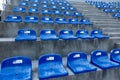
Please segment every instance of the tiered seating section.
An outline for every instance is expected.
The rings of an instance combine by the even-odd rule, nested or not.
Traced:
[[[58,25],[64,24],[65,27],[69,24],[81,26],[83,25],[85,28],[86,24],[87,26],[91,25],[94,26],[92,22],[88,19],[84,17],[81,13],[76,10],[76,8],[66,1],[62,0],[24,0],[19,3],[19,6],[13,8],[13,12],[22,14],[25,13],[32,14],[32,16],[30,15],[24,17],[19,15],[12,15],[14,14],[7,15],[4,21],[6,23],[11,23],[9,22],[16,23],[34,23],[40,25],[37,23],[48,24],[60,24]],[[69,53],[66,57],[67,57],[67,67],[75,74],[84,73],[86,72],[97,71],[99,67],[100,69],[105,70],[111,68],[115,68],[120,66],[120,58],[119,60],[120,53],[120,49],[112,49],[110,55],[110,59],[108,56],[108,52],[103,50],[96,50],[92,52],[91,53],[90,57],[91,55],[90,62],[87,58],[87,53],[83,52],[73,52]],[[28,57],[20,56],[16,56],[18,57],[11,57],[6,59],[2,61],[1,66],[1,71],[0,76],[1,80],[6,80],[13,79],[18,80],[16,79],[23,80],[32,80],[32,60]],[[60,30],[58,35],[55,30],[49,29],[40,30],[39,39],[44,41],[49,40],[60,40],[60,39],[64,40],[68,40],[87,39],[109,39],[109,36],[104,35],[102,31],[97,29],[95,30],[90,31],[85,29],[78,28],[78,29],[74,34],[73,30],[69,29],[65,30]],[[38,64],[39,80],[44,80],[57,77],[66,76],[70,74],[64,66],[62,60],[62,56],[58,54],[46,54],[39,57]],[[15,39],[15,41],[36,41],[37,39],[37,35],[35,30],[31,29],[20,29]],[[118,3],[110,3],[98,2],[88,1],[86,2],[92,5],[96,5],[97,8],[104,9],[104,11],[108,13],[108,11],[109,11],[114,8],[113,4],[120,4]],[[110,9],[110,10],[106,9],[109,5]]]
[[[19,2],[19,6],[13,8],[13,12],[16,12],[16,14],[21,13],[21,14],[26,13],[30,13],[29,15],[24,17],[24,19],[22,19],[22,16],[16,15],[12,15],[14,14],[9,15],[5,18],[4,22],[9,22],[18,23],[22,22],[27,23],[35,23],[39,25],[38,23],[46,24],[64,24],[66,27],[68,24],[79,25],[77,26],[83,26],[84,28],[85,29],[85,26],[83,25],[93,25],[93,23],[88,19],[84,17],[81,13],[77,11],[75,7],[74,7],[69,3],[66,1],[60,0],[56,1],[58,0],[27,0],[29,1],[24,0]],[[62,40],[77,39],[79,38],[84,39],[101,38],[106,39],[110,38],[108,36],[104,36],[100,30],[95,30],[91,31],[91,33],[89,36],[89,28],[88,31],[84,30],[80,27],[79,28],[77,28],[81,30],[76,31],[76,35],[75,37],[73,31],[69,29],[67,30],[61,30],[59,33],[59,37],[57,36],[58,34],[56,34],[55,30],[50,30],[52,29],[46,30],[41,30],[40,33],[40,39],[43,40],[53,40],[64,39]],[[35,40],[37,39],[35,30],[29,29],[23,29],[18,31],[18,35],[15,40],[17,41],[28,40]],[[31,14],[35,16],[30,16],[30,14]],[[38,18],[36,15],[37,12]],[[39,18],[40,15],[41,18]],[[53,17],[56,16],[58,17]],[[48,25],[50,26],[52,25]],[[57,27],[59,27],[58,25]],[[26,10],[27,9],[29,10]]]
[[[85,1],[89,4],[92,5],[101,10],[103,10],[103,12],[104,12],[111,15],[113,18],[118,19],[120,18],[120,2],[111,2],[97,1]]]
[[[96,71],[98,67],[104,70],[111,68],[120,67],[120,58],[119,60],[120,53],[120,49],[116,48],[118,49],[115,49],[111,50],[110,56],[110,60],[109,58],[106,51],[100,50],[96,50],[92,52],[91,53],[91,59],[90,63],[87,59],[87,57],[86,53],[82,52],[72,52],[68,54],[67,59],[67,65],[71,70],[72,72],[76,74],[83,73],[87,72]],[[17,79],[24,80],[32,80],[32,66],[31,59],[28,57],[20,56],[16,56],[18,57],[14,57],[8,58],[2,61],[1,66],[1,71],[0,78],[3,80],[10,80],[8,79],[17,80]],[[62,62],[62,58],[61,55],[57,54],[47,54],[40,56],[40,57],[38,61],[39,79],[40,80],[48,79],[57,77],[66,76],[69,74],[67,70],[65,68]]]

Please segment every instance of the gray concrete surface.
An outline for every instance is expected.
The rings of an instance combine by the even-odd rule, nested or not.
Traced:
[[[16,37],[17,33],[19,29],[24,29],[29,28],[35,30],[37,34],[37,37],[41,36],[39,34],[41,30],[46,29],[52,29],[56,31],[57,35],[59,35],[59,31],[61,30],[68,29],[69,31],[69,29],[73,31],[74,33],[75,35],[76,33],[76,31],[80,29],[84,29],[83,30],[85,29],[89,31],[90,34],[92,30],[97,28],[93,27],[95,26],[89,25],[78,25],[64,24],[60,25],[55,23],[56,24],[43,24],[39,22],[40,23],[33,23],[35,24],[29,23],[23,23],[25,22],[19,23],[8,23],[0,22],[1,26],[0,24],[0,37],[6,38],[9,37]]]
[[[38,57],[44,54],[51,53],[56,53],[60,54],[64,57],[66,57],[68,53],[76,51],[79,51],[86,52],[86,54],[90,54],[91,52],[92,51],[98,49],[109,51],[113,48],[113,43],[112,45],[111,39],[101,39],[97,40],[99,39],[89,40],[65,40],[49,41],[51,40],[47,41],[43,41],[39,40],[39,37],[37,41],[22,41],[18,42],[20,41],[15,42],[14,39],[16,38],[0,38],[0,50],[2,54],[0,54],[0,60],[1,60],[7,57],[15,56],[19,55],[20,56],[28,56],[32,58],[34,60],[38,59]]]

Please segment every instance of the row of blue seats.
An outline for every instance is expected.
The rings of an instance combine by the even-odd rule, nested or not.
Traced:
[[[33,13],[37,12],[35,13],[40,13],[42,11],[43,13],[45,9],[46,10],[52,12],[52,10],[57,11],[72,11],[77,12],[76,8],[72,7],[68,7],[58,6],[60,7],[56,6],[48,6],[44,5],[43,7],[27,7],[29,8],[28,11],[29,13],[33,12]],[[17,12],[27,12],[26,8],[24,8],[19,6],[12,9],[14,10],[12,11]],[[46,6],[46,7],[45,8],[45,6]],[[42,9],[42,10],[41,11],[41,9]]]
[[[120,13],[116,13],[112,15],[114,17],[112,18],[116,18],[119,19],[120,17]]]
[[[116,1],[114,2],[108,2],[108,4],[114,5],[119,7],[120,6],[120,2]]]
[[[64,0],[23,0],[21,1],[30,2],[37,2],[35,3],[44,2],[44,3],[47,2],[54,2],[58,3],[62,2],[66,3],[68,1]]]
[[[111,9],[118,8],[119,10],[120,7],[116,5],[104,2],[96,1],[85,1],[91,5],[95,5],[95,7],[101,9],[101,8],[104,9]]]
[[[23,6],[21,7],[25,6],[28,7],[33,7],[37,9],[41,7],[43,9],[52,9],[61,10],[65,10],[69,11],[67,10],[76,11],[76,8],[72,7],[73,6],[68,3],[59,3],[59,5],[54,5],[56,4],[50,5],[48,3],[40,5],[39,3],[33,3],[29,4],[26,2],[20,2],[19,6]],[[16,7],[14,10],[16,11]],[[38,9],[37,11],[39,11]],[[64,5],[63,6],[63,4],[64,4]],[[29,5],[30,5],[31,6],[29,6]]]
[[[59,33],[59,38],[57,35],[55,31],[56,30],[41,30],[40,33],[40,39],[43,40],[56,40],[60,39],[65,40],[75,40],[79,38],[84,39],[92,39],[96,38],[101,39],[109,39],[109,36],[107,36],[103,35],[102,31],[100,30],[94,30],[90,33],[92,34],[90,36],[87,30],[79,30],[76,32],[76,36],[74,36],[74,34],[72,30],[61,30]],[[17,36],[15,40],[18,41],[29,40],[33,40],[33,41],[37,39],[36,36],[36,32],[34,30],[30,29],[21,29],[20,31],[19,29]]]
[[[68,19],[68,22],[66,18],[56,18],[54,21],[52,18],[46,17],[41,18],[41,20],[38,19],[38,17],[32,16],[26,16],[24,20],[25,23],[38,23],[40,21],[42,23],[55,24],[53,23],[62,24],[78,24],[83,25],[81,24],[86,25],[92,25],[92,21],[91,23],[88,19],[83,18],[79,20],[76,18],[72,18]],[[5,22],[18,22],[18,23],[22,22],[22,20],[21,16],[8,15],[4,21]]]
[[[120,13],[120,9],[104,9],[103,12],[108,13]]]
[[[75,8],[72,7],[68,10],[64,8],[66,7],[61,7],[65,10],[58,10],[60,9],[56,10],[52,10],[44,9],[40,10],[36,8],[29,8],[27,11],[25,8],[19,7],[15,7],[13,10],[13,12],[19,12],[26,13],[24,12],[32,13],[45,14],[51,15],[49,14],[57,15],[63,15],[76,16],[81,16],[83,15],[79,12],[75,10],[73,11],[69,11]]]
[[[19,6],[24,6],[29,7],[27,6],[32,6],[32,3],[34,4],[35,4],[36,7],[38,7],[42,5],[54,5],[59,6],[70,7],[72,5],[70,3],[66,2],[51,2],[49,3],[45,1],[41,3],[43,4],[39,3],[34,3],[33,2],[31,3],[23,1],[24,2],[19,2]],[[34,6],[34,5],[33,4],[33,6]]]
[[[76,74],[89,72],[94,71],[96,71],[98,67],[104,70],[111,68],[115,68],[120,67],[120,49],[112,49],[110,55],[110,60],[106,51],[102,50],[96,50],[92,52],[91,53],[91,60],[90,62],[88,61],[86,53],[82,52],[72,52],[68,54],[67,59],[67,65],[71,70],[72,72]],[[6,59],[2,61],[1,65],[1,69],[0,78],[2,80],[20,80],[32,80],[32,62],[30,58],[28,57],[20,56],[16,56],[18,57],[11,57]],[[66,76],[69,74],[65,67],[64,66],[62,62],[62,58],[61,55],[57,54],[46,54],[42,56],[41,55],[38,61],[38,67],[39,79],[41,80],[45,80],[47,79],[59,77]]]
[[[91,2],[93,1],[89,2],[90,1],[86,2],[90,4],[93,3],[92,5],[95,5],[97,8],[102,9],[120,9],[120,6],[114,5],[115,4],[110,4],[105,2],[101,2],[97,1],[99,2],[93,2],[95,1]]]
[[[108,13],[112,13],[112,17],[115,18],[120,18],[120,7],[118,6],[116,6],[112,4],[101,2],[97,2],[94,4],[92,5],[96,5],[97,8],[102,9],[103,9],[103,12]],[[90,3],[92,3],[91,1]],[[89,2],[88,1],[88,3],[89,3]]]

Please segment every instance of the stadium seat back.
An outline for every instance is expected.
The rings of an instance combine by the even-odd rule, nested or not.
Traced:
[[[94,30],[91,32],[91,36],[98,35],[102,35],[102,31],[100,30]]]
[[[24,30],[19,30],[18,33],[18,35],[36,35],[36,32],[34,30],[30,29],[22,29]]]
[[[53,30],[42,30],[40,33],[40,35],[56,35],[56,32]]]
[[[87,57],[84,52],[73,52],[69,54],[68,55],[67,60],[71,62],[72,61],[79,59],[82,59],[87,60]]]
[[[114,48],[116,49],[111,50],[110,57],[111,60],[116,62],[120,63],[120,49],[118,48]]]
[[[56,54],[46,54],[48,55],[44,55],[39,58],[39,64],[42,64],[50,62],[58,62],[62,63],[62,57],[60,55]]]
[[[100,50],[96,50],[92,52],[91,57],[92,62],[93,61],[97,61],[97,59],[102,58],[106,58],[104,59],[108,60],[108,56],[106,51]]]
[[[17,56],[18,57],[14,57],[8,58],[2,61],[1,65],[1,69],[9,67],[22,66],[31,66],[32,64],[31,59],[29,57]]]
[[[71,30],[61,30],[60,33],[60,35],[73,35],[73,31]]]

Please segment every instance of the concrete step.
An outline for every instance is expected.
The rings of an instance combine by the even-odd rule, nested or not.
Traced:
[[[105,32],[112,32],[110,33],[115,32],[120,32],[120,28],[116,28],[112,27],[114,28],[103,28],[101,29]]]
[[[55,30],[58,35],[59,33],[59,31],[62,30],[67,29],[65,30],[69,29],[67,30],[73,30],[73,31],[75,35],[76,31],[81,29],[84,30],[84,29],[90,31],[90,32],[94,29],[96,29],[96,25],[95,27],[91,25],[78,25],[64,24],[61,25],[59,24],[54,23],[56,24],[43,24],[40,22],[35,24],[31,23],[23,23],[25,22],[17,23],[8,23],[0,22],[1,26],[0,24],[0,37],[15,37],[16,36],[19,29],[25,29],[29,28],[35,30],[38,37],[39,37],[39,34],[41,30],[47,29],[51,29]]]
[[[114,49],[115,48],[120,48],[120,42],[116,42],[115,45]]]
[[[19,4],[20,0],[9,0],[9,5],[16,5],[17,6]]]
[[[113,49],[113,46],[111,46],[111,42],[112,43],[110,39],[96,39],[90,40],[92,39],[80,40],[82,39],[74,40],[61,40],[61,39],[54,41],[50,40],[46,41],[40,40],[38,36],[37,41],[15,41],[15,38],[0,38],[0,47],[2,55],[1,53],[0,56],[0,60],[2,60],[7,57],[14,56],[28,56],[32,59],[34,60],[39,58],[38,57],[44,54],[51,53],[56,53],[60,54],[64,57],[67,56],[68,53],[76,51],[87,52],[85,53],[90,54],[90,52],[97,49],[100,49],[108,51],[112,48],[109,48],[110,45]]]
[[[85,13],[86,12],[87,13],[88,11],[89,14],[95,14],[96,13],[96,12],[100,14],[101,13],[103,12],[93,9],[89,10],[89,8],[86,8],[82,9],[82,6],[81,8],[77,8],[77,10],[79,10]],[[79,5],[78,7],[80,7]],[[95,12],[95,13],[94,13],[94,12]]]
[[[97,24],[120,24],[120,22],[118,21],[91,21],[94,22],[95,24],[99,23]]]
[[[110,27],[115,28],[119,28],[119,26],[120,24],[115,24],[111,23],[107,24],[109,23],[101,23],[103,24],[99,23],[97,23],[93,25],[103,28],[104,26],[105,28],[108,27],[112,28]]]
[[[120,37],[120,32],[107,32],[108,35],[112,37]]]
[[[120,37],[111,37],[112,43],[114,44],[114,48],[120,48]]]
[[[114,18],[111,19],[106,18],[108,19],[105,18],[104,19],[102,18],[90,18],[91,21],[114,21],[118,22],[118,19],[112,19]]]

